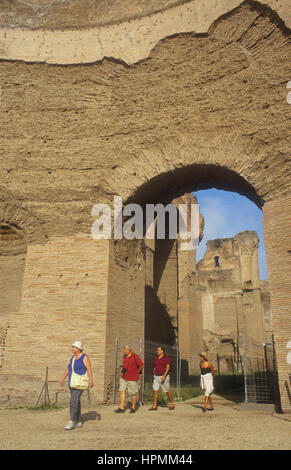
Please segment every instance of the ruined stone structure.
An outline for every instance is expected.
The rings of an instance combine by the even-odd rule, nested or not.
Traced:
[[[213,187],[235,191],[246,196],[262,208],[264,215],[264,230],[282,406],[284,411],[290,411],[290,366],[287,362],[287,343],[291,340],[290,287],[290,108],[287,102],[286,84],[290,79],[290,0],[243,1],[239,0],[143,1],[112,0],[108,9],[105,2],[31,0],[23,1],[1,1],[0,20],[0,133],[1,152],[0,195],[1,303],[0,317],[1,339],[1,382],[8,382],[22,376],[43,380],[45,366],[49,366],[49,380],[58,382],[65,365],[72,341],[81,337],[92,360],[96,386],[93,390],[97,400],[105,400],[114,358],[115,339],[132,343],[136,349],[144,336],[146,253],[142,240],[127,243],[123,240],[94,240],[91,236],[91,207],[100,201],[112,205],[114,195],[121,195],[124,202],[133,201],[141,204],[170,201],[184,193]]]
[[[200,294],[197,290],[196,255],[196,249],[190,250],[184,250],[181,244],[182,239],[178,236],[177,240],[170,239],[167,234],[166,239],[145,240],[146,248],[146,272],[145,295],[145,339],[166,345],[178,344],[181,351],[182,358],[189,373],[199,370],[199,356],[203,343],[201,300]],[[198,204],[197,199],[191,194],[185,194],[171,201],[178,209],[180,204],[188,204],[188,230],[190,233],[191,227],[190,209],[192,204]],[[203,239],[204,219],[200,213],[199,222],[199,240]]]
[[[204,257],[197,265],[197,271],[199,283],[198,289],[202,297],[202,310],[204,347],[214,359],[218,353],[221,359],[222,368],[230,369],[232,365],[229,360],[239,361],[239,348],[243,333],[250,339],[261,345],[265,342],[267,337],[270,342],[272,333],[270,299],[268,295],[268,289],[259,278],[258,259],[258,248],[259,240],[256,232],[247,231],[238,234],[233,238],[211,240],[207,242],[207,250]]]
[[[263,320],[264,330],[264,343],[270,344],[272,341],[273,330],[272,317],[271,302],[270,300],[269,281],[263,279],[260,283],[261,303]]]

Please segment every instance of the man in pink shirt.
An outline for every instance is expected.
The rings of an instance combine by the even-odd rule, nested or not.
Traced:
[[[169,410],[174,410],[175,407],[171,391],[170,390],[170,377],[169,373],[171,365],[171,361],[169,357],[165,353],[164,347],[159,346],[157,349],[157,357],[155,361],[154,372],[153,393],[154,397],[154,401],[153,406],[148,410],[151,411],[157,410],[158,394],[160,387],[165,394],[166,392],[169,398],[170,402]]]

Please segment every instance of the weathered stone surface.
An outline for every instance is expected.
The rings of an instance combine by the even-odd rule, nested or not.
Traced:
[[[0,20],[1,25],[7,25],[30,28],[50,28],[55,29],[60,28],[75,27],[77,28],[123,22],[141,17],[147,16],[174,6],[186,3],[188,0],[78,0],[3,0],[1,5]]]
[[[1,319],[7,354],[3,368],[11,372],[19,359],[22,368],[24,342],[36,344],[38,337],[43,347],[39,363],[35,358],[35,374],[40,377],[51,346],[61,337],[57,357],[66,354],[66,346],[73,333],[85,334],[86,329],[80,316],[88,306],[91,325],[99,331],[88,343],[88,351],[100,364],[101,379],[97,392],[99,398],[104,396],[106,384],[103,359],[106,347],[112,352],[117,331],[116,320],[120,314],[124,319],[133,299],[138,306],[137,317],[132,310],[122,328],[122,342],[132,321],[129,337],[135,339],[134,348],[143,334],[144,292],[140,278],[146,279],[143,246],[125,247],[119,241],[115,247],[110,242],[98,250],[90,238],[92,206],[100,201],[112,204],[114,194],[139,203],[170,201],[185,192],[213,187],[235,191],[250,198],[264,211],[264,225],[275,338],[278,356],[280,387],[284,409],[290,409],[289,365],[286,360],[286,347],[291,335],[290,312],[290,220],[287,216],[290,208],[290,124],[286,85],[290,78],[290,57],[288,1],[268,2],[271,9],[259,2],[199,2],[193,0],[158,13],[155,2],[148,6],[153,14],[122,23],[87,29],[74,28],[72,16],[66,16],[71,29],[41,30],[37,24],[21,29],[6,25],[0,31],[0,82],[1,90],[0,123],[1,153],[0,198],[10,217],[1,217],[2,231],[9,230],[18,250],[23,235],[26,240],[26,269],[22,277],[20,266],[17,298],[23,301],[8,307],[17,309]],[[89,300],[77,296],[80,266],[90,265],[96,285],[85,278],[80,285],[85,294],[87,280],[90,285]],[[72,2],[55,2],[50,12],[52,22],[58,17],[56,8],[65,7],[74,15]],[[69,278],[60,285],[60,267],[68,269]],[[98,301],[102,326],[97,328],[95,306]],[[60,326],[50,335],[48,326],[57,321]],[[94,257],[103,265],[98,275]],[[77,317],[76,330],[67,329]],[[10,19],[15,13],[14,6],[24,2],[13,2]],[[133,3],[132,15],[137,15],[137,3]],[[56,376],[63,365],[59,363],[55,367]],[[66,309],[71,313],[66,319],[62,316]],[[14,343],[24,324],[25,329]],[[34,277],[45,273],[48,278]],[[21,14],[14,17],[21,23]],[[150,11],[142,9],[141,16]],[[163,8],[172,6],[163,2]]]
[[[267,343],[271,343],[272,339],[273,330],[272,319],[272,313],[270,297],[269,282],[270,281],[264,280],[260,282],[261,286],[261,302],[263,315],[264,327],[265,337],[264,342]]]
[[[290,167],[289,162],[290,146],[288,112],[285,85],[289,77],[290,47],[287,43],[286,33],[267,16],[245,6],[218,24],[209,37],[199,37],[190,34],[164,40],[153,52],[149,60],[128,68],[110,61],[90,66],[72,66],[62,67],[14,62],[0,62],[0,80],[2,91],[1,112],[1,193],[6,202],[12,201],[39,216],[48,235],[88,231],[91,223],[90,213],[93,203],[111,200],[114,194],[120,194],[125,199],[133,194],[147,182],[152,180],[150,194],[159,200],[168,193],[178,191],[180,187],[199,187],[199,181],[203,181],[202,185],[217,186],[237,190],[253,199],[258,204],[287,192],[290,184]],[[261,53],[255,56],[253,50],[259,47]],[[270,29],[267,40],[264,40],[266,29]],[[234,32],[232,39],[228,37],[229,29]],[[162,174],[168,174],[163,181]]]
[[[168,0],[161,2],[144,0],[139,2],[126,0],[116,0],[108,6],[107,2],[97,2],[70,0],[63,2],[51,2],[47,1],[32,3],[17,0],[5,8],[0,19],[4,25],[0,31],[0,57],[8,59],[65,64],[80,63],[88,63],[100,60],[104,57],[112,57],[130,64],[146,58],[161,39],[180,33],[191,32],[200,33],[208,33],[210,27],[216,20],[242,4],[251,8],[260,7],[262,12],[266,12],[266,4],[271,7],[273,12],[277,12],[289,28],[291,23],[290,12],[288,8],[288,0],[267,0],[260,2],[233,0],[197,0],[172,2]],[[112,24],[102,26],[108,19]]]
[[[215,358],[218,353],[221,359],[225,361],[225,367],[232,367],[230,359],[234,358],[239,363],[239,349],[242,343],[242,335],[246,335],[250,340],[262,346],[266,335],[264,319],[264,311],[268,316],[270,320],[270,298],[266,298],[268,292],[265,285],[264,294],[265,298],[263,306],[262,299],[263,294],[259,277],[258,260],[258,244],[259,240],[256,231],[247,231],[237,234],[234,238],[212,240],[207,242],[207,250],[203,259],[197,264],[198,284],[198,289],[202,297],[203,313],[203,331],[204,349],[208,350],[210,356]],[[270,338],[272,332],[268,323],[268,337]],[[256,354],[262,354],[264,348],[260,348]]]

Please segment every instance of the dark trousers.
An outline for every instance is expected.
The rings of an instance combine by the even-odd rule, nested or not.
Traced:
[[[81,405],[80,401],[83,390],[79,390],[70,388],[71,397],[70,402],[70,419],[75,422],[80,422],[81,420]]]

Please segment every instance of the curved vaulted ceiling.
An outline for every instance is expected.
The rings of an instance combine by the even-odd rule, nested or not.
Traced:
[[[254,8],[260,5],[264,8],[270,7],[289,28],[291,24],[290,5],[289,0],[266,0],[262,2],[248,0],[244,2],[240,0],[113,0],[2,0],[0,12],[0,59],[19,60],[30,62],[44,62],[58,64],[89,63],[101,60],[105,57],[111,57],[131,64],[148,57],[151,51],[161,39],[180,33],[190,32],[201,33],[208,33],[210,27],[217,19],[244,3],[249,3]]]

